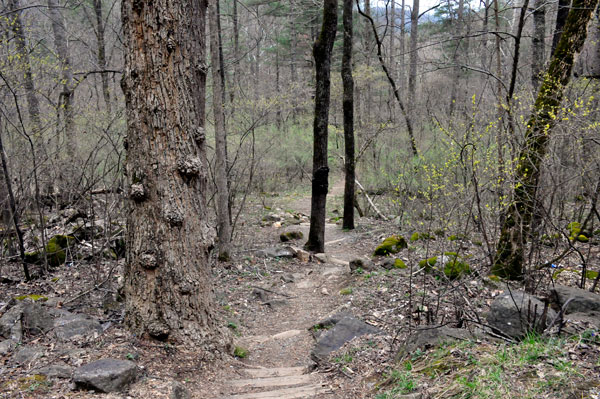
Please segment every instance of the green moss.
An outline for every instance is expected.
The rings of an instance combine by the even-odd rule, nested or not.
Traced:
[[[29,252],[25,253],[25,262],[31,264],[41,264],[42,262],[40,254],[38,251],[34,251],[36,252]]]
[[[42,295],[32,294],[26,294],[28,295],[23,295],[15,297],[14,299],[18,301],[22,301],[26,299],[30,299],[34,302],[38,301],[47,301],[48,299],[48,297]]]
[[[470,274],[471,270],[470,271],[470,266],[466,263],[457,259],[446,262],[444,266],[443,272],[446,277],[452,280],[460,277],[465,274]]]
[[[428,271],[432,269],[430,268],[435,265],[437,262],[437,256],[433,256],[435,257],[432,257],[419,261],[419,267],[424,268]]]
[[[454,241],[458,240],[458,236],[456,235],[450,235],[448,238],[449,241]]]
[[[66,250],[72,243],[75,237],[64,235],[56,235],[47,242],[46,248],[46,253],[49,265],[55,267],[64,264],[66,259]]]
[[[435,237],[428,233],[422,233],[416,232],[411,235],[410,241],[413,242],[421,240],[435,240]]]
[[[589,242],[589,238],[582,234],[581,234],[576,237],[576,241],[580,242],[585,243]]]
[[[353,293],[353,289],[350,287],[346,287],[348,288],[343,288],[340,292],[339,291],[340,295],[349,295]]]
[[[282,242],[286,242],[294,240],[302,239],[304,234],[300,231],[288,231],[290,232],[285,232],[280,235],[280,241]]]
[[[375,249],[374,254],[375,255],[383,256],[399,252],[400,250],[408,247],[406,240],[403,236],[395,235],[387,238]]]
[[[408,267],[406,265],[405,262],[401,259],[395,259],[394,264],[394,268],[404,269]]]
[[[577,222],[570,222],[566,227],[569,232],[570,240],[574,240],[580,235],[581,231],[581,223]]]
[[[238,358],[246,358],[248,355],[248,350],[242,347],[238,346],[236,346],[234,350],[234,356]]]
[[[456,252],[451,251],[447,251],[443,253],[447,256],[458,257],[458,253]]]

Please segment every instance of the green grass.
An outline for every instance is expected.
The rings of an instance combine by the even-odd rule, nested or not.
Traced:
[[[585,397],[585,390],[600,386],[600,381],[585,375],[586,370],[570,357],[574,347],[581,342],[592,342],[597,339],[597,332],[587,331],[571,340],[530,334],[519,344],[494,344],[466,342],[442,345],[426,352],[416,351],[404,358],[395,369],[384,375],[376,399],[392,399],[411,392],[422,386],[428,386],[428,392],[443,392],[443,398],[470,399],[507,399],[511,398],[528,399],[570,397],[575,392],[580,397]]]

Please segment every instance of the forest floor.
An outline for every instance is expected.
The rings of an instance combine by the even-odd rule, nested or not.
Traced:
[[[21,281],[16,264],[4,265],[0,270],[0,314],[15,297],[34,294],[55,298],[58,307],[90,315],[101,320],[104,332],[93,340],[58,343],[48,335],[24,336],[22,347],[36,347],[39,355],[18,362],[14,354],[0,355],[0,398],[248,398],[552,398],[600,398],[600,342],[597,325],[572,325],[561,337],[533,335],[520,343],[510,342],[489,334],[480,318],[489,310],[490,302],[508,286],[487,278],[487,254],[473,239],[449,240],[445,237],[415,241],[395,256],[410,267],[392,268],[388,258],[371,256],[377,245],[392,234],[413,235],[391,222],[360,217],[355,230],[343,231],[339,222],[342,210],[343,185],[340,180],[332,186],[328,200],[325,256],[295,257],[260,256],[259,252],[289,246],[301,248],[307,238],[310,192],[303,191],[269,195],[265,193],[250,200],[238,222],[233,261],[213,265],[215,293],[220,318],[232,333],[237,357],[207,358],[190,347],[146,340],[132,335],[122,325],[122,304],[113,300],[122,280],[123,260],[73,261],[53,271],[50,275],[27,283]],[[124,392],[107,394],[75,389],[70,378],[46,378],[36,373],[42,366],[59,364],[73,368],[100,358],[133,359],[141,370],[139,379]],[[338,312],[347,312],[381,330],[380,334],[355,338],[317,366],[311,356],[318,322]],[[471,263],[472,274],[450,282],[418,269],[419,261],[446,251],[458,251]],[[417,326],[460,325],[472,333],[472,339],[424,347],[410,347]],[[578,278],[576,271],[566,271],[555,277],[561,284],[574,285]],[[280,234],[300,230],[305,238],[281,244]],[[360,258],[365,261],[365,267],[351,273],[347,262]],[[539,294],[552,282],[541,279]]]

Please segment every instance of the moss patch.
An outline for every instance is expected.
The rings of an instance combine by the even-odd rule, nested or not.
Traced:
[[[408,246],[406,239],[402,236],[396,235],[387,238],[375,249],[374,254],[375,255],[383,256],[396,253],[403,249],[407,248]]]
[[[288,231],[290,232],[285,232],[280,235],[280,241],[282,242],[286,242],[294,240],[302,239],[304,234],[300,231]]]
[[[403,269],[407,268],[407,266],[403,260],[401,259],[395,259],[394,264],[394,268]]]
[[[424,268],[427,270],[425,271],[430,271],[432,266],[436,265],[437,261],[437,256],[433,256],[435,257],[431,257],[426,259],[424,259],[418,262],[419,267]]]
[[[435,237],[428,233],[424,232],[416,232],[411,235],[410,241],[413,242],[421,240],[435,240]]]
[[[22,301],[28,299],[32,300],[33,302],[40,301],[47,301],[48,299],[48,297],[46,296],[34,294],[29,294],[27,295],[23,295],[15,297],[14,299],[18,301]]]
[[[246,358],[248,355],[248,350],[242,347],[238,346],[236,346],[234,350],[234,356],[238,358]]]

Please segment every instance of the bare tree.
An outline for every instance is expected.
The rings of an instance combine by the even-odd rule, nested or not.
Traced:
[[[218,256],[220,260],[226,261],[230,259],[231,224],[229,201],[229,193],[227,177],[227,154],[226,147],[225,106],[224,102],[225,96],[222,65],[220,54],[218,14],[217,5],[218,0],[209,0],[208,11],[210,38],[211,62],[213,89],[213,109],[215,124],[215,170],[217,193],[218,198],[217,203],[218,233]]]
[[[328,178],[329,170],[327,157],[328,143],[328,128],[330,97],[330,84],[331,56],[337,28],[337,0],[324,0],[323,19],[321,31],[313,46],[313,53],[316,71],[316,82],[315,105],[313,129],[314,140],[313,149],[313,161],[312,184],[311,209],[309,237],[305,247],[309,250],[316,252],[325,252],[325,224],[326,198],[328,191]]]
[[[352,75],[353,22],[352,11],[353,4],[352,0],[343,0],[343,18],[344,36],[342,66],[341,72],[343,83],[343,107],[344,129],[345,155],[345,181],[344,198],[343,229],[354,229],[355,179],[355,151],[354,128],[354,83]]]
[[[537,97],[533,112],[528,122],[524,145],[518,158],[516,169],[516,181],[512,191],[512,201],[505,212],[505,216],[492,269],[492,274],[513,279],[522,278],[524,269],[524,253],[532,228],[531,224],[539,206],[537,194],[542,162],[546,152],[551,132],[556,123],[556,114],[562,100],[566,86],[570,81],[575,55],[582,49],[587,33],[587,25],[599,0],[574,0],[565,24],[564,30],[555,51]]]

